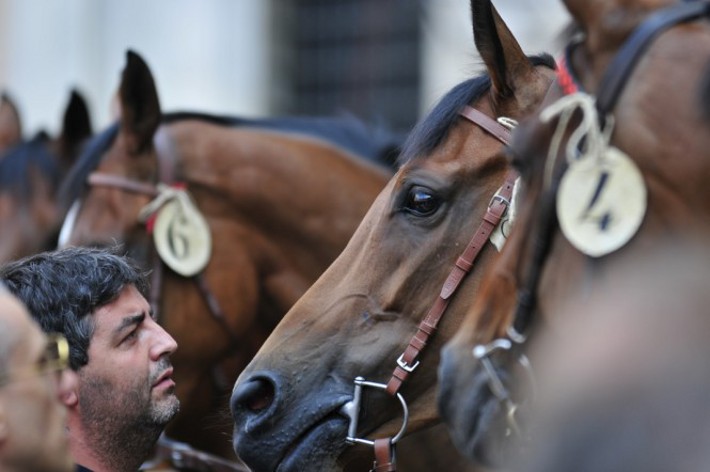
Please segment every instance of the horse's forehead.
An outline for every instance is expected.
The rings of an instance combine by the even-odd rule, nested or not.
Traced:
[[[412,160],[405,164],[397,175],[397,180],[400,185],[413,179],[418,179],[427,178],[442,184],[446,183],[450,184],[454,181],[456,176],[472,172],[478,165],[478,159],[475,159],[476,155],[476,150],[467,149],[467,147],[453,146],[449,143],[445,143],[432,153],[424,157],[420,157]]]
[[[109,147],[103,151],[97,166],[96,170],[102,172],[114,172],[120,175],[130,174],[138,170],[147,165],[152,165],[157,159],[154,149],[144,151],[139,154],[133,154],[128,151],[128,146],[124,135],[119,133]]]

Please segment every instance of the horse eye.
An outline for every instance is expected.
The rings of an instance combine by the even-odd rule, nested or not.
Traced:
[[[440,200],[428,189],[421,187],[414,187],[409,190],[403,206],[403,210],[413,215],[422,217],[429,216],[435,212],[440,207]]]

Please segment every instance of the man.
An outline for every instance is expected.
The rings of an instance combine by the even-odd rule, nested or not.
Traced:
[[[7,265],[0,270],[0,279],[24,302],[46,332],[60,332],[66,336],[70,347],[70,365],[79,375],[78,387],[62,399],[68,410],[67,425],[71,452],[79,471],[110,472],[135,472],[149,456],[163,428],[178,412],[179,402],[175,394],[169,357],[178,346],[173,338],[152,318],[149,305],[142,293],[146,288],[145,276],[133,264],[113,250],[85,248],[67,248],[34,256]]]
[[[64,339],[55,337],[48,339],[31,319],[24,306],[0,284],[0,470],[6,472],[67,472],[72,470],[72,462],[64,429],[67,412],[58,400],[76,387],[76,375],[71,372],[62,373],[68,362],[68,348]]]

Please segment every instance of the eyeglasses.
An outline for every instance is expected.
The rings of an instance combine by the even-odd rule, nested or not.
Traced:
[[[60,334],[52,333],[47,336],[47,341],[44,349],[38,360],[26,368],[12,373],[0,373],[0,387],[13,381],[25,378],[43,375],[50,373],[63,371],[69,367],[69,346],[65,337]]]

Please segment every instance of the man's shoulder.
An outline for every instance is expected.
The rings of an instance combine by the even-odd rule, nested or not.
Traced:
[[[92,470],[85,467],[81,465],[77,464],[75,470],[75,472],[93,472]]]

